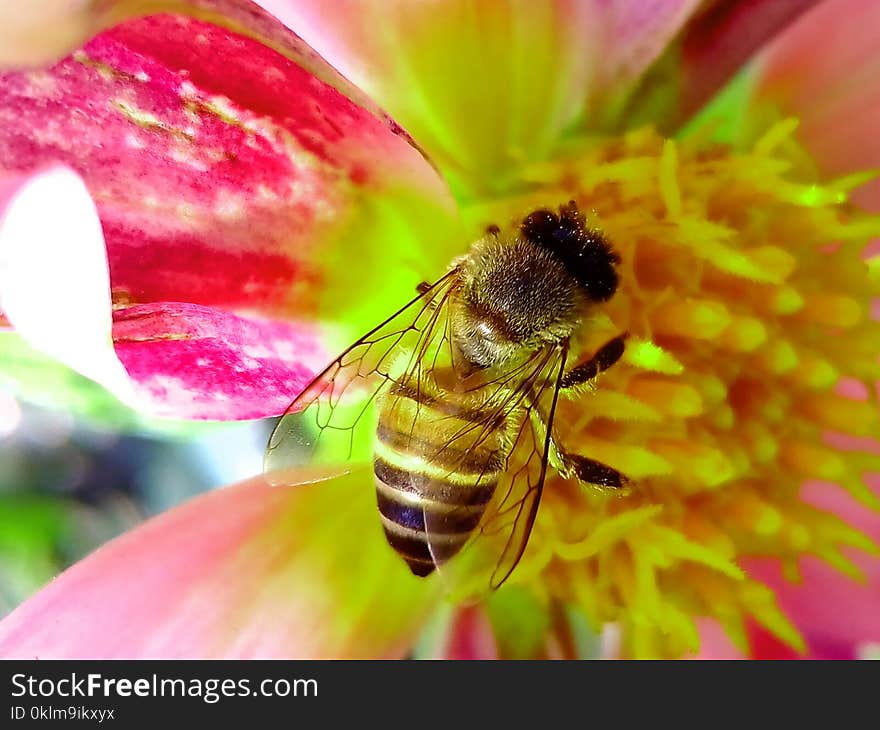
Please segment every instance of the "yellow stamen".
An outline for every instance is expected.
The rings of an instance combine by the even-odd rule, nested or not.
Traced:
[[[631,656],[675,656],[697,648],[694,616],[714,616],[741,648],[746,649],[746,618],[751,617],[789,645],[802,651],[804,642],[776,604],[773,592],[743,572],[741,560],[758,556],[778,558],[785,575],[797,578],[799,558],[811,553],[854,578],[859,573],[841,548],[875,549],[864,535],[801,500],[801,485],[809,479],[836,483],[864,505],[880,508],[880,500],[865,483],[866,473],[880,471],[880,459],[866,446],[839,448],[827,434],[850,438],[876,434],[880,426],[874,382],[880,375],[880,324],[869,317],[870,300],[880,294],[880,256],[862,260],[863,246],[880,232],[880,221],[848,204],[846,195],[873,175],[862,173],[824,183],[813,178],[807,154],[796,145],[794,120],[782,120],[744,152],[705,144],[694,137],[671,142],[647,128],[577,147],[576,157],[546,161],[523,173],[523,186],[513,198],[481,203],[473,219],[504,222],[534,208],[574,199],[610,240],[621,257],[619,290],[606,307],[597,340],[611,332],[629,332],[624,358],[600,378],[595,396],[558,404],[560,437],[567,448],[621,469],[631,481],[627,495],[614,500],[551,475],[546,486],[524,572],[513,576],[543,594],[579,607],[595,627],[610,620],[620,622],[624,652]],[[862,401],[845,396],[833,388],[843,376],[863,385]]]

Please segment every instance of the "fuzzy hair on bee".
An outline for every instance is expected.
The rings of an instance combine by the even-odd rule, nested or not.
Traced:
[[[518,354],[534,351],[540,347],[557,345],[574,335],[591,306],[609,299],[617,288],[616,265],[620,260],[600,233],[587,227],[585,219],[573,202],[561,207],[558,214],[546,209],[531,212],[515,230],[506,232],[495,225],[473,245],[469,253],[454,262],[460,272],[452,307],[453,326],[458,350],[468,363],[479,368],[500,365]]]
[[[517,237],[507,240],[490,236],[476,243],[469,255],[461,262],[461,273],[453,309],[453,329],[457,343],[467,361],[483,367],[502,364],[515,353],[558,342],[570,336],[578,324],[588,300],[585,294],[552,254],[528,241]]]

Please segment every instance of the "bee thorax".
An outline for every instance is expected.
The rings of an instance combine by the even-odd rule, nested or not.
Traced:
[[[518,238],[506,240],[493,237],[477,242],[463,263],[460,282],[452,309],[452,325],[456,347],[463,357],[481,367],[495,366],[508,361],[520,353],[560,342],[571,336],[579,324],[587,300],[581,287],[557,258],[529,241]]]

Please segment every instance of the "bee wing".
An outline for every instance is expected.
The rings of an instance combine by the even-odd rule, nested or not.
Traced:
[[[372,413],[376,397],[393,379],[392,367],[420,377],[434,365],[428,360],[438,358],[445,347],[452,353],[448,325],[448,300],[451,286],[457,276],[457,269],[453,269],[391,316],[347,348],[296,397],[277,423],[270,437],[264,456],[264,471],[271,483],[279,485],[291,484],[289,473],[295,469],[298,482],[304,465],[317,476],[310,481],[319,481],[350,471],[349,463],[369,461],[375,430],[375,420]]]
[[[517,427],[511,437],[513,443],[503,473],[480,521],[470,539],[460,553],[444,564],[442,557],[450,526],[466,518],[466,513],[441,514],[425,509],[423,513],[429,548],[442,579],[454,596],[460,599],[479,598],[489,590],[495,590],[507,580],[519,562],[525,550],[536,518],[550,457],[553,419],[566,358],[566,350],[558,348],[539,352],[530,368],[516,388],[510,388],[510,395],[498,409]]]

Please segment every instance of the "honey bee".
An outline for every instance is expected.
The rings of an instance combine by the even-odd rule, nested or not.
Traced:
[[[624,355],[626,333],[613,337],[582,363],[569,367],[575,342],[595,308],[610,299],[617,289],[619,257],[600,232],[591,228],[573,201],[553,210],[537,209],[506,229],[493,225],[435,283],[418,285],[418,296],[347,348],[296,398],[275,427],[266,450],[265,471],[278,474],[304,461],[321,464],[353,458],[362,430],[369,428],[378,511],[387,540],[416,576],[427,576],[472,546],[481,546],[489,589],[497,588],[510,576],[524,552],[535,520],[549,465],[565,477],[620,494],[629,480],[614,468],[586,456],[567,452],[552,428],[559,397],[578,394]],[[351,389],[364,391],[356,406],[346,405]]]

